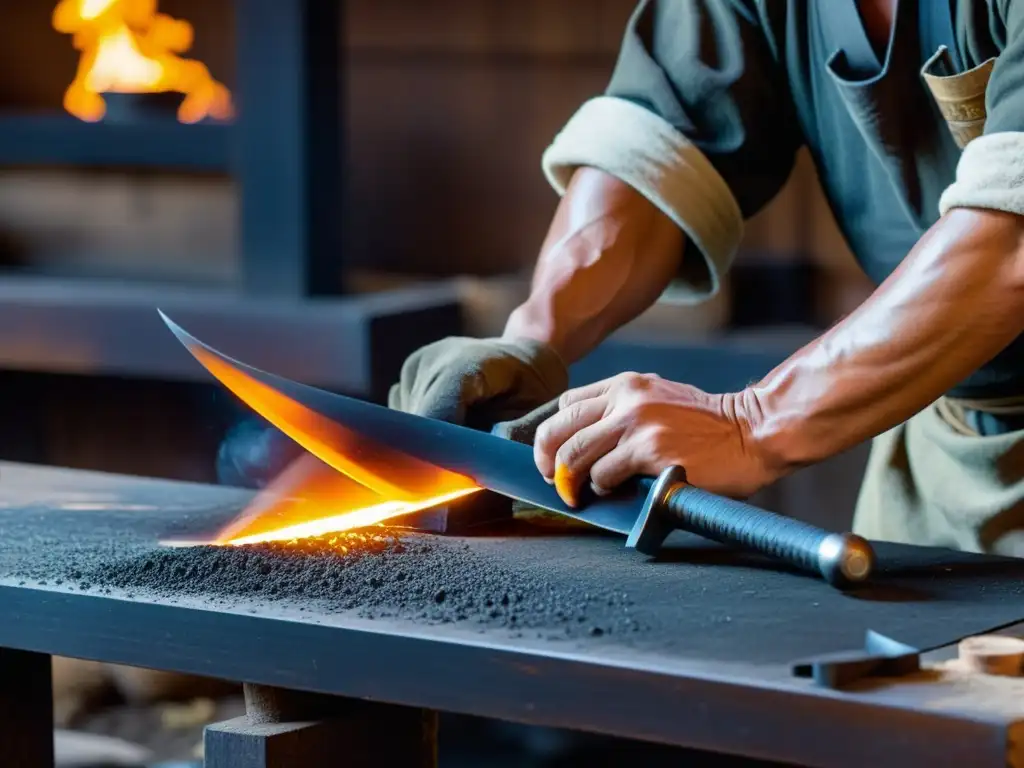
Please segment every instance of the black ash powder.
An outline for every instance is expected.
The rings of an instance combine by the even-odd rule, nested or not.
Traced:
[[[239,546],[201,546],[181,548],[159,548],[67,571],[66,577],[86,588],[111,588],[126,592],[146,591],[162,596],[206,596],[223,605],[239,598],[278,601],[309,611],[355,611],[362,618],[403,617],[434,623],[465,622],[566,637],[595,637],[636,632],[642,625],[631,616],[629,596],[610,587],[600,590],[556,582],[541,562],[510,568],[503,564],[500,543],[472,547],[463,540],[380,527],[361,531],[298,540]]]

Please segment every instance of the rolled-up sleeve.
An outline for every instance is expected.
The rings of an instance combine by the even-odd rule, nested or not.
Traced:
[[[714,294],[733,259],[743,234],[743,221],[758,212],[781,189],[792,169],[796,151],[803,142],[785,79],[760,1],[750,0],[641,0],[629,23],[614,72],[605,94],[583,104],[543,154],[545,177],[563,195],[575,170],[582,166],[598,168],[633,186],[674,221],[703,258],[691,258],[691,248],[670,294],[675,300],[697,302]]]
[[[994,63],[985,93],[985,126],[982,134],[967,144],[960,158],[954,183],[945,190],[940,200],[940,214],[944,215],[953,208],[977,208],[1002,211],[1024,216],[1024,0],[1004,0],[997,26],[1001,51]]]

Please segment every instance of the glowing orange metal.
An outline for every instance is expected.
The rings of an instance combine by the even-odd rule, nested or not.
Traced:
[[[454,500],[473,492],[478,489],[467,489],[415,502],[390,501],[327,517],[320,518],[263,533],[247,535],[231,539],[225,543],[236,546],[266,542],[319,536],[346,531],[378,524],[387,520],[435,506]]]
[[[304,454],[296,460],[255,497],[245,510],[217,535],[216,543],[223,543],[286,529],[318,518],[335,516],[347,510],[354,510],[379,504],[383,498],[308,454]]]
[[[107,111],[102,93],[180,92],[185,95],[178,111],[179,121],[187,123],[197,122],[208,116],[223,120],[230,119],[233,113],[230,93],[226,87],[215,80],[201,62],[179,57],[192,46],[193,30],[191,24],[156,12],[157,0],[60,0],[53,13],[52,24],[57,31],[73,35],[73,46],[82,53],[75,77],[64,95],[64,109],[83,120],[93,122],[101,120]]]
[[[376,463],[387,462],[387,471],[375,472],[369,459],[354,459],[365,441],[337,424],[256,380],[224,359],[210,352],[200,345],[192,344],[188,349],[204,367],[228,389],[252,409],[320,460],[387,500],[418,502],[424,499],[478,488],[468,478],[392,452],[376,456]],[[388,478],[401,478],[399,482]]]
[[[439,495],[408,501],[386,500],[308,454],[299,458],[265,489],[242,514],[218,535],[215,544],[241,545],[325,535],[369,526],[458,499],[474,492],[478,488],[463,488]]]
[[[214,543],[236,545],[325,535],[372,525],[461,498],[480,490],[470,479],[395,452],[381,449],[367,450],[367,441],[257,380],[225,359],[196,343],[186,343],[187,348],[208,371],[244,403],[308,451],[271,483],[236,520],[221,532]]]

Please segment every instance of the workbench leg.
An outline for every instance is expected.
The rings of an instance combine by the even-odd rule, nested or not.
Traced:
[[[207,727],[204,736],[205,768],[364,768],[384,766],[399,768],[436,768],[437,718],[435,713],[426,710],[347,699],[245,684],[246,716]]]
[[[54,768],[54,734],[51,656],[46,654],[0,648],[0,760],[0,764],[30,768]]]

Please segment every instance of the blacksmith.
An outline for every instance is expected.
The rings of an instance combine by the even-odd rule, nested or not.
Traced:
[[[585,482],[600,493],[637,474],[654,475],[670,463],[684,466],[692,484],[720,494],[746,496],[793,471],[875,438],[855,518],[855,531],[870,538],[1024,556],[1024,0],[642,0],[630,22],[607,92],[583,104],[543,154],[543,172],[562,198],[540,253],[530,296],[510,317],[500,339],[447,338],[413,354],[391,394],[391,406],[447,420],[497,420],[518,416],[560,394],[560,409],[537,432],[534,457],[541,474],[569,478],[564,492],[570,504]],[[845,238],[877,289],[863,305],[761,380],[739,392],[712,394],[652,375],[628,373],[568,392],[567,367],[668,292],[695,303],[715,294],[734,257],[747,220],[779,193],[801,147],[807,147]]]

